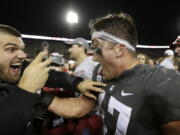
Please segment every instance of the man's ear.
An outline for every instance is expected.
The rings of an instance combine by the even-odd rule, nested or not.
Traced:
[[[123,54],[125,50],[125,46],[123,45],[117,44],[115,47],[115,51],[116,57],[121,57]]]

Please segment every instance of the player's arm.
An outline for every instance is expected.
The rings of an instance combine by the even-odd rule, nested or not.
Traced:
[[[43,108],[47,108],[58,115],[66,117],[80,117],[86,114],[90,111],[92,110],[95,105],[95,101],[89,99],[84,97],[76,98],[61,98],[55,97],[52,95],[45,95],[47,94],[40,96],[40,99],[38,104]],[[48,68],[48,66],[52,61],[50,58],[42,62],[43,57],[48,53],[44,51],[39,54],[38,55],[34,60],[25,70],[18,84],[18,86],[22,89],[31,93],[35,93],[44,86],[45,83],[49,75],[49,71],[54,68],[50,66]],[[94,85],[91,83],[84,82],[80,83],[85,85],[81,85],[86,91],[86,87],[89,91],[89,89],[93,90],[95,88],[90,85]],[[96,91],[98,90],[96,89],[95,89]]]
[[[89,113],[95,106],[95,101],[86,97],[82,96],[78,97],[80,98],[63,98],[55,97],[50,105],[49,104],[48,110],[49,110],[60,116],[67,117],[65,118],[70,117],[74,117],[78,118],[83,116]]]
[[[172,122],[169,123],[165,124],[164,124],[161,126],[163,135],[180,135],[180,121],[176,121]]]

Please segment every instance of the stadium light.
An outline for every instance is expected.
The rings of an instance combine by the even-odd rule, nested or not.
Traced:
[[[78,16],[76,12],[70,11],[69,11],[67,15],[67,22],[70,23],[75,24],[73,23],[78,23]]]
[[[71,24],[71,38],[73,38],[73,31],[74,27],[73,29],[74,25],[74,24],[78,23],[78,16],[76,12],[70,11],[67,13],[67,19],[66,17],[67,22]]]

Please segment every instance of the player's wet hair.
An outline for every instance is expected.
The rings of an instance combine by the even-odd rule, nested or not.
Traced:
[[[138,42],[137,31],[136,27],[131,16],[127,14],[123,13],[118,13],[120,14],[109,14],[106,16],[96,19],[90,21],[89,26],[91,33],[91,34],[95,31],[104,31],[109,33],[115,36],[128,41],[130,44],[134,46],[134,48],[135,48]]]

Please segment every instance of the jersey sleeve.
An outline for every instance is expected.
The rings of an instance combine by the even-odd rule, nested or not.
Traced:
[[[161,67],[154,70],[153,70],[147,74],[146,75],[146,79],[148,79],[144,82],[148,83],[145,86],[146,92],[147,94],[146,101],[151,108],[155,115],[155,116],[160,124],[164,124],[173,121],[179,121],[180,119],[180,99],[179,101],[180,95],[180,74],[174,70],[169,70],[165,68],[161,68]]]

